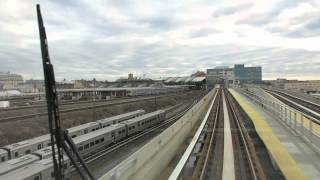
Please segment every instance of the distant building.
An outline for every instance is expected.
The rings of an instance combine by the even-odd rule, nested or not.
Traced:
[[[128,76],[128,80],[133,80],[134,78],[132,73],[129,73]]]
[[[74,88],[79,89],[85,88],[89,88],[90,86],[90,81],[85,80],[81,79],[83,80],[75,80],[74,83]]]
[[[206,80],[208,88],[212,88],[216,84],[227,84],[252,83],[261,82],[262,80],[262,71],[261,67],[245,67],[244,64],[235,64],[233,68],[227,67],[218,67],[211,69],[207,69],[207,73]]]
[[[219,67],[217,68],[211,69],[207,69],[207,73],[206,80],[208,88],[210,88],[214,87],[215,84],[230,83],[232,84],[233,83],[235,78],[233,68],[223,67]]]
[[[18,85],[23,83],[23,79],[21,75],[17,74],[12,74],[9,72],[7,73],[0,73],[0,85],[1,83],[0,87],[3,87],[1,88],[9,90],[12,89],[16,89],[16,88]]]
[[[244,64],[236,64],[233,69],[235,78],[235,81],[239,81],[241,83],[248,83],[261,82],[262,80],[262,72],[261,67],[245,67]]]
[[[19,87],[22,92],[31,93],[43,92],[45,91],[44,80],[34,79],[29,79],[31,80],[26,80],[24,84]]]

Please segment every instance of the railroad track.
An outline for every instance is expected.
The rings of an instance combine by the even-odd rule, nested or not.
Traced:
[[[71,101],[58,101],[60,102],[59,105],[62,106],[71,105],[88,104],[104,102],[108,102],[118,100],[124,99],[128,99],[132,97],[120,97],[122,98],[117,98],[110,100],[98,100],[98,99],[94,101],[93,100]],[[46,107],[46,101],[38,101],[40,102],[34,101],[38,103],[35,105],[27,105],[15,107],[6,108],[4,109],[0,109],[0,112],[7,112],[21,110],[36,108],[40,108],[45,109]]]
[[[267,90],[265,89],[266,93],[267,92],[281,101],[286,104],[295,109],[312,117],[316,119],[320,119],[320,105],[314,103],[309,101],[306,101],[300,98],[295,97],[285,93],[279,91]]]
[[[123,104],[136,102],[149,100],[153,100],[156,98],[161,98],[175,96],[175,94],[169,94],[171,95],[166,95],[155,97],[144,97],[128,99],[123,99],[115,101],[110,101],[105,103],[92,105],[88,106],[79,107],[75,108],[66,109],[62,109],[58,112],[60,112],[60,114],[71,112],[74,112],[84,110],[99,108],[107,106],[111,106]],[[0,123],[24,120],[30,118],[36,118],[47,115],[47,112],[42,112],[38,113],[34,113],[23,115],[11,117],[5,117],[0,119]]]
[[[103,150],[90,156],[85,159],[86,163],[88,163],[89,167],[93,165],[94,165],[94,163],[100,160],[109,154],[114,152],[116,151],[120,151],[121,148],[128,147],[129,144],[133,144],[137,141],[143,139],[141,138],[146,138],[146,142],[149,138],[150,139],[160,133],[165,129],[170,126],[174,123],[186,113],[193,105],[197,103],[197,100],[194,100],[193,102],[183,106],[184,105],[177,106],[177,105],[167,110],[167,113],[171,111],[171,115],[163,122],[147,129],[144,131],[134,135]],[[77,175],[77,174],[74,168],[72,172],[73,174],[73,178],[76,179]],[[176,112],[174,114],[174,111],[178,111]],[[95,175],[98,176],[100,175]]]
[[[202,156],[203,161],[202,169],[200,165],[197,168],[202,170],[195,172],[200,172],[200,176],[196,173],[196,177],[201,177],[199,178],[200,180],[207,179],[222,179],[223,156],[223,149],[224,151],[223,144],[224,135],[223,132],[224,125],[223,116],[222,95],[219,91],[218,97],[216,105],[211,113],[209,117],[208,126],[213,128],[209,131],[208,130],[208,135],[211,135],[206,139],[209,140],[205,143],[207,151],[204,152],[205,156]]]
[[[226,89],[219,89],[215,98],[207,120],[205,118],[204,120],[192,140],[197,139],[195,145],[189,146],[183,155],[189,158],[186,162],[180,161],[170,178],[176,177],[176,173],[180,174],[178,179],[198,179],[202,180],[209,179],[220,179],[261,180],[269,179],[271,177],[282,177],[274,166],[263,143],[255,131],[251,121],[243,114],[242,110],[237,103]],[[182,164],[183,168],[180,172],[175,172]],[[192,153],[188,154],[188,149],[192,149]],[[261,165],[261,158],[265,161]],[[198,137],[198,131],[202,131]],[[201,126],[205,122],[203,129]],[[231,144],[231,146],[225,145],[227,144]]]
[[[239,114],[237,113],[236,108],[240,108],[232,101],[230,93],[225,91],[226,95],[226,100],[229,111],[229,118],[232,131],[232,138],[234,150],[235,160],[235,178],[245,180],[251,179],[256,180],[260,179],[261,180],[267,180],[266,176],[263,170],[256,152],[255,147],[246,127],[244,126],[243,122],[244,120],[240,118]]]

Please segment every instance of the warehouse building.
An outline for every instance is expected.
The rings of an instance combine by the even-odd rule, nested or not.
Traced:
[[[6,73],[1,73],[0,71],[0,88],[3,89],[11,90],[12,89],[16,89],[19,84],[23,83],[23,79],[21,75],[17,74],[11,74],[10,72]]]

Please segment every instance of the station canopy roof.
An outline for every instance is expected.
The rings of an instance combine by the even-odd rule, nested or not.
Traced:
[[[206,77],[196,77],[191,81],[194,82],[199,82],[203,81]]]

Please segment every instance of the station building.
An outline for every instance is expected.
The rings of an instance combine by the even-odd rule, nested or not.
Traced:
[[[207,75],[206,77],[207,87],[210,88],[214,87],[215,84],[231,84],[252,83],[257,83],[262,81],[262,69],[260,66],[256,67],[245,67],[244,64],[235,64],[233,68],[227,67],[218,67],[211,69],[207,69]]]

